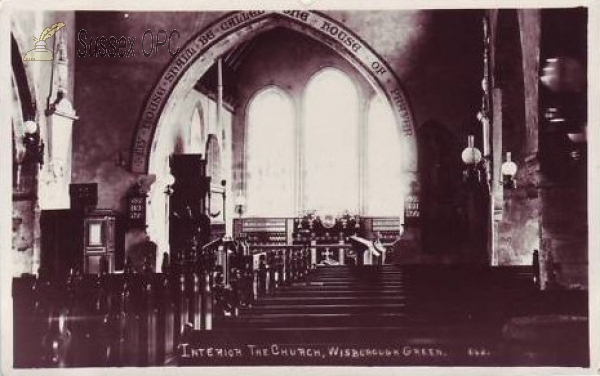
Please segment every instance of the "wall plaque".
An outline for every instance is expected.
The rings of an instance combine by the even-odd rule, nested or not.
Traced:
[[[127,220],[129,228],[145,228],[146,216],[146,195],[132,195],[127,197]]]

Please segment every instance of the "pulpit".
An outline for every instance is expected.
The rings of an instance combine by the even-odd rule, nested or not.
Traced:
[[[206,162],[200,154],[187,154],[183,155],[172,155],[170,159],[171,172],[175,179],[172,193],[170,197],[169,239],[171,256],[171,261],[176,264],[181,262],[188,263],[193,263],[193,250],[197,250],[211,240],[210,219],[207,214],[207,199],[211,178],[206,176]]]

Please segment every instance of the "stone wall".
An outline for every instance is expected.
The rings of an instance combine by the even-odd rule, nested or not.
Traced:
[[[53,63],[49,62],[31,61],[23,61],[23,56],[34,47],[35,42],[31,36],[39,36],[45,28],[59,21],[69,25],[59,32],[65,34],[67,39],[73,38],[74,23],[74,12],[17,11],[12,14],[11,21],[11,37],[15,43],[16,48],[10,51],[14,58],[22,63],[26,78],[26,85],[18,88],[22,101],[25,90],[33,103],[25,104],[35,108],[37,113],[34,119],[25,119],[25,114],[20,114],[12,119],[14,127],[22,127],[23,120],[34,120],[38,125],[43,140],[48,133],[46,118],[44,114],[48,98],[51,94],[52,72]],[[12,274],[16,276],[22,273],[36,273],[39,266],[40,238],[39,225],[39,209],[52,204],[40,198],[47,186],[38,183],[39,178],[46,170],[39,170],[39,165],[33,164],[23,165],[21,172],[21,187],[15,190],[13,183],[12,222],[12,257],[13,263]],[[72,99],[73,87],[73,81],[68,81],[67,86],[67,97]],[[48,147],[45,148],[44,162],[48,165]],[[72,64],[69,68],[70,75],[73,77],[74,67]],[[52,44],[57,38],[53,37],[47,41]],[[32,191],[24,195],[16,191]],[[19,135],[23,133],[21,129],[14,132]],[[73,53],[69,53],[69,57],[72,63]]]
[[[141,38],[146,29],[178,30],[181,35],[181,44],[222,14],[210,12],[190,14],[176,13],[140,13],[108,12],[103,14],[82,12],[77,14],[77,30],[86,29],[88,38],[109,35],[136,37],[136,57],[118,58],[76,57],[76,107],[81,117],[74,131],[74,149],[73,182],[97,181],[99,185],[99,206],[122,209],[121,197],[132,181],[132,177],[123,169],[114,168],[114,155],[128,150],[139,114],[147,94],[170,57],[165,48],[147,59],[141,52]],[[477,106],[480,75],[478,71],[480,31],[478,12],[405,12],[333,12],[327,15],[343,22],[350,27],[389,62],[406,88],[418,123],[436,117],[451,125],[458,135],[474,117]],[[249,86],[239,88],[245,93],[253,89]],[[299,63],[311,65],[307,59]],[[279,74],[280,79],[287,74],[283,72]],[[266,76],[274,71],[265,71]],[[278,50],[287,46],[276,46]],[[84,49],[79,42],[78,49]],[[399,34],[396,30],[406,30]]]
[[[23,12],[15,16],[15,38],[25,52],[30,46],[30,30],[61,20],[68,24],[74,105],[80,119],[74,123],[72,179],[74,183],[98,182],[99,186],[99,207],[123,210],[125,194],[137,178],[121,165],[122,159],[128,155],[140,112],[152,87],[171,58],[165,47],[149,58],[142,54],[142,36],[146,30],[178,30],[181,37],[175,44],[180,46],[225,13],[221,12],[186,13],[172,12],[80,12],[75,15],[46,13]],[[431,120],[441,122],[459,143],[477,126],[475,116],[481,104],[482,52],[481,11],[333,11],[324,13],[350,28],[388,62],[403,85],[412,108],[417,128]],[[556,204],[574,196],[576,205],[568,212],[573,218],[582,216],[585,195],[581,190],[539,191],[538,132],[538,75],[540,36],[540,13],[535,10],[519,10],[518,19],[523,77],[509,78],[505,85],[504,99],[509,111],[522,106],[524,128],[518,128],[519,119],[513,121],[513,134],[507,128],[502,151],[514,151],[521,170],[517,177],[520,189],[504,193],[503,218],[499,225],[498,260],[500,264],[528,263],[532,251],[543,238],[541,249],[557,249],[558,258],[568,264],[585,265],[583,244],[570,243],[578,250],[571,252],[558,233],[559,228],[571,228],[556,220],[555,214],[567,210]],[[232,134],[234,157],[232,187],[242,179],[245,109],[253,94],[268,83],[281,86],[298,98],[306,80],[322,66],[336,66],[354,77],[365,94],[369,95],[373,89],[352,65],[320,42],[309,38],[281,34],[271,40],[290,43],[258,43],[248,56],[241,70],[237,90],[239,101],[234,113]],[[89,37],[110,36],[136,38],[134,57],[80,57],[75,52],[84,50],[76,34],[84,29]],[[29,67],[37,102],[44,105],[49,86],[47,66]],[[523,96],[520,100],[509,88],[518,80],[522,81]],[[173,145],[182,132],[174,129],[163,134],[173,138]],[[137,233],[127,241],[132,244],[145,237]],[[564,275],[584,275],[576,271],[578,266]],[[573,229],[572,235],[581,235]],[[535,219],[546,215],[542,221]]]
[[[75,106],[81,117],[74,130],[73,146],[73,182],[97,182],[99,186],[99,207],[123,209],[125,193],[136,180],[125,168],[115,166],[115,159],[128,153],[140,112],[150,90],[171,57],[165,48],[148,58],[142,54],[142,36],[145,30],[178,30],[181,36],[181,45],[223,14],[216,12],[194,13],[176,13],[117,12],[97,13],[79,12],[76,17],[78,31],[85,29],[87,38],[103,36],[136,37],[135,56],[122,58],[76,57],[75,88]],[[480,12],[396,11],[345,12],[327,12],[328,16],[344,23],[374,48],[392,67],[405,87],[418,125],[429,119],[440,119],[461,140],[464,136],[464,131],[474,120],[479,103],[481,68],[480,59],[481,35]],[[337,66],[356,78],[363,93],[370,95],[373,89],[352,65],[324,45],[307,37],[299,37],[289,43],[264,43],[255,47],[246,58],[237,87],[239,102],[234,119],[233,140],[234,162],[232,167],[234,180],[230,186],[237,187],[243,175],[243,131],[245,119],[245,109],[251,97],[260,87],[272,83],[289,90],[297,98],[309,77],[322,66]],[[177,132],[162,131],[161,137],[174,136]],[[76,40],[76,48],[83,53],[83,45]]]
[[[539,118],[546,105],[540,93],[539,79],[540,61],[545,58],[541,45],[554,45],[552,37],[543,33],[544,13],[539,10],[503,10],[491,13],[499,40],[495,45],[493,64],[499,99],[494,109],[497,113],[495,126],[502,126],[502,140],[495,140],[494,147],[501,145],[503,152],[511,151],[519,169],[516,177],[517,189],[503,189],[500,218],[497,223],[498,234],[495,251],[498,264],[531,264],[533,250],[538,249],[540,253],[542,280],[543,287],[586,288],[588,247],[587,230],[587,178],[584,164],[569,160],[569,153],[563,149],[569,145],[559,142],[542,142],[562,136],[548,133],[547,125]],[[571,10],[553,13],[554,22],[562,23],[574,37],[582,38],[576,31],[582,24],[573,21]],[[519,40],[507,41],[515,36],[507,35],[518,31]],[[510,66],[522,58],[520,67]],[[580,45],[581,41],[577,39],[576,44]]]

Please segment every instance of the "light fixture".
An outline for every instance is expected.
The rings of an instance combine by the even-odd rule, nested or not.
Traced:
[[[583,126],[578,129],[578,132],[574,132],[570,133],[567,134],[568,138],[574,143],[579,144],[587,142],[587,126]]]
[[[468,145],[463,151],[461,155],[462,160],[466,167],[464,171],[464,179],[467,181],[474,181],[481,182],[481,177],[480,164],[482,160],[482,155],[481,151],[474,146],[474,135],[468,135]]]
[[[29,121],[25,121],[24,126],[24,132],[29,135],[37,133],[38,127],[36,122],[31,120],[27,120]]]
[[[166,174],[163,181],[165,185],[165,194],[170,195],[173,193],[173,186],[175,183],[175,177],[170,173]]]
[[[564,123],[565,121],[564,115],[563,115],[561,110],[559,108],[555,107],[550,107],[545,110],[544,115],[545,118],[548,122],[553,123]]]
[[[505,188],[511,189],[516,188],[516,182],[515,178],[518,168],[515,162],[512,161],[511,156],[511,152],[506,152],[506,160],[501,166],[501,172],[503,177],[502,184]]]
[[[571,132],[567,133],[567,136],[571,142],[570,150],[569,155],[572,161],[579,165],[586,155],[587,131],[587,125],[582,126],[578,127]]]
[[[557,93],[580,93],[585,91],[586,76],[585,75],[585,69],[581,63],[576,59],[568,56],[560,56],[546,59],[540,78],[540,81],[551,91]]]
[[[43,164],[44,144],[40,137],[39,128],[36,122],[31,120],[28,120],[23,123],[24,133],[22,140],[25,147],[25,156],[24,160],[29,161],[35,163]]]
[[[171,174],[170,173],[165,176],[165,184],[169,186],[170,186],[174,185],[175,181],[175,177]]]
[[[546,92],[548,106],[544,110],[545,127],[547,136],[552,138],[558,144],[563,145],[562,155],[569,159],[568,163],[572,163],[576,166],[585,166],[581,163],[586,157],[587,128],[586,69],[580,60],[569,56],[556,56],[544,60],[540,80]],[[564,139],[569,139],[565,144]]]
[[[472,167],[480,163],[482,159],[482,155],[480,151],[474,145],[474,136],[469,134],[468,139],[468,145],[463,151],[461,155],[462,159],[466,166]]]

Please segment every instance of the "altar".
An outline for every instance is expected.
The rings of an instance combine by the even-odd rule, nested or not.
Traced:
[[[366,217],[354,215],[332,216],[321,217],[313,215],[301,217],[273,218],[238,218],[234,220],[234,238],[239,239],[245,239],[257,263],[260,255],[275,251],[283,251],[288,248],[306,248],[309,252],[311,265],[367,265],[384,264],[386,260],[386,253],[392,252],[401,238],[403,231],[403,226],[399,217]]]

